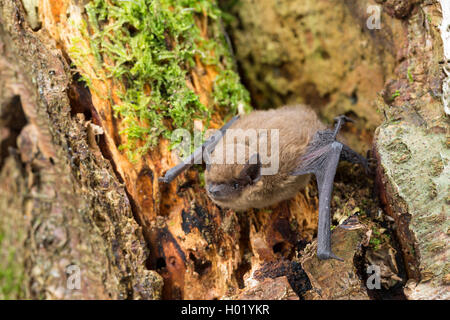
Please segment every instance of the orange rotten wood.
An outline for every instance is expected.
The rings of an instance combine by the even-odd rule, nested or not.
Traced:
[[[299,240],[312,240],[317,224],[317,198],[309,196],[308,190],[299,193],[295,199],[283,203],[271,210],[238,214],[230,210],[221,210],[208,199],[198,180],[198,172],[190,170],[168,185],[158,183],[158,177],[175,164],[168,148],[169,142],[161,137],[157,146],[133,163],[118,148],[126,139],[118,134],[123,127],[120,119],[114,116],[111,102],[107,97],[111,96],[114,104],[120,104],[117,92],[123,90],[122,86],[115,84],[102,73],[94,72],[95,58],[87,53],[77,68],[92,81],[90,93],[83,86],[71,85],[72,106],[89,107],[94,123],[102,127],[104,132],[101,138],[100,145],[103,155],[111,161],[117,174],[125,186],[137,220],[142,227],[150,249],[150,254],[147,264],[148,268],[155,269],[164,277],[163,298],[182,299],[212,299],[233,295],[246,286],[245,280],[264,263],[272,261],[281,255],[292,258]],[[83,9],[75,1],[65,0],[59,1],[39,0],[39,12],[43,30],[54,39],[58,47],[68,56],[74,39],[78,39],[77,46],[89,47],[89,41],[69,20],[83,19]],[[203,65],[197,56],[196,66],[191,73],[192,82],[186,83],[199,96],[201,103],[214,109],[211,97],[213,83],[219,70],[213,67]],[[223,124],[219,111],[213,112],[211,127],[218,128]],[[200,19],[202,35],[206,37],[207,19]]]

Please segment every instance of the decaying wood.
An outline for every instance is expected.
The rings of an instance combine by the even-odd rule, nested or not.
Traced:
[[[290,285],[286,276],[273,279],[269,278],[264,279],[263,281],[254,286],[249,287],[239,294],[235,296],[231,297],[231,299],[240,300],[298,300],[299,298],[292,289]]]
[[[167,298],[204,299],[223,298],[272,299],[299,298],[364,299],[370,298],[354,259],[377,261],[378,257],[366,249],[372,226],[364,224],[353,230],[334,229],[333,248],[345,261],[342,265],[334,261],[319,262],[314,255],[314,242],[298,253],[303,243],[313,241],[317,224],[317,192],[312,185],[292,199],[272,208],[241,213],[219,209],[208,199],[199,182],[197,170],[191,170],[169,185],[160,185],[157,180],[175,162],[168,150],[168,141],[161,139],[159,146],[133,164],[119,149],[121,122],[113,116],[112,104],[120,102],[116,93],[111,101],[105,97],[118,90],[104,74],[93,74],[93,56],[86,56],[77,69],[92,79],[94,90],[89,91],[72,78],[69,49],[75,37],[88,46],[88,40],[72,22],[84,19],[83,0],[29,1],[24,7],[20,0],[0,0],[0,177],[0,224],[5,230],[7,245],[17,248],[17,262],[25,267],[25,298],[121,298],[148,299]],[[256,106],[276,107],[288,102],[307,102],[328,120],[341,113],[353,113],[359,122],[346,136],[352,147],[362,152],[371,144],[373,130],[384,120],[376,133],[377,176],[386,212],[393,217],[410,281],[404,293],[410,298],[445,298],[448,293],[448,189],[448,119],[444,117],[441,96],[443,51],[438,28],[441,18],[438,1],[400,1],[406,6],[398,6],[396,1],[388,1],[383,5],[381,30],[367,30],[367,6],[376,1],[267,1],[243,1],[238,15],[241,25],[231,30],[237,55]],[[214,108],[209,98],[217,71],[198,62],[188,82],[206,106]],[[78,265],[81,271],[81,290],[67,290],[68,265]],[[340,215],[347,204],[333,198],[333,206]],[[397,270],[387,268],[385,284],[397,277]],[[212,126],[218,128],[223,122],[218,113],[213,116]],[[363,204],[351,204],[353,210]],[[37,15],[30,14],[35,6]]]
[[[306,247],[300,258],[301,264],[311,282],[312,289],[305,294],[305,299],[310,299],[315,300],[319,299],[334,300],[344,299],[359,300],[365,300],[369,298],[365,284],[360,278],[359,271],[355,265],[355,260],[360,259],[364,256],[364,249],[368,246],[370,238],[370,233],[368,228],[364,225],[358,222],[355,216],[356,221],[348,231],[341,227],[337,227],[332,234],[332,244],[336,254],[345,261],[332,260],[322,261],[317,258],[315,254],[317,247],[316,241]]]

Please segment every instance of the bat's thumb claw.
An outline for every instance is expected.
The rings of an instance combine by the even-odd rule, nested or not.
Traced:
[[[159,176],[158,181],[164,183],[169,183],[168,179],[165,177],[160,177]]]
[[[344,115],[341,115],[336,117],[335,116],[334,121],[337,122],[341,121],[344,122],[354,122],[354,120]]]

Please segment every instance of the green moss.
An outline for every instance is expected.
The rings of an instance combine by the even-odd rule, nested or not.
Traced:
[[[247,91],[242,86],[238,75],[232,70],[234,66],[220,25],[221,12],[213,0],[136,0],[132,1],[106,0],[93,0],[85,6],[88,24],[79,26],[81,32],[90,42],[90,52],[96,59],[97,65],[95,70],[99,75],[106,69],[106,76],[119,85],[125,85],[125,90],[116,93],[122,102],[113,106],[116,117],[120,118],[125,128],[119,134],[126,136],[126,141],[121,147],[131,160],[144,153],[157,144],[161,136],[169,138],[173,128],[184,128],[192,131],[193,119],[197,118],[209,121],[212,108],[208,108],[200,102],[199,98],[186,83],[189,73],[195,66],[195,58],[199,57],[204,65],[216,67],[219,74],[215,82],[213,97],[218,106],[224,109],[223,114],[234,114],[240,104],[249,109],[249,97]],[[72,39],[73,46],[69,53],[76,66],[80,64],[87,53],[77,46],[76,39]],[[196,21],[204,19],[204,13],[208,20],[208,39],[203,38]],[[93,83],[84,75],[83,78],[90,87]]]
[[[23,274],[22,267],[15,262],[15,252],[10,249],[2,247],[2,243],[4,239],[4,234],[0,229],[0,250],[2,250],[0,257],[2,258],[0,262],[0,300],[17,299],[21,297],[22,295]],[[7,251],[5,255],[3,251]]]
[[[409,67],[407,71],[407,76],[409,83],[413,83],[414,81],[412,73],[412,67]]]
[[[379,250],[380,248],[386,244],[387,244],[391,243],[391,239],[390,235],[386,231],[386,230],[381,231],[381,226],[378,224],[376,224],[371,227],[372,233],[369,243],[370,247],[375,251]]]
[[[400,96],[400,92],[401,91],[397,90],[392,94],[391,99],[392,101],[395,100],[396,97]]]
[[[217,77],[214,84],[213,96],[216,104],[222,107],[230,107],[231,114],[235,114],[238,110],[240,104],[243,107],[245,112],[250,111],[249,100],[250,100],[248,91],[240,84],[240,80],[238,75],[234,71],[230,70],[223,70]]]
[[[205,182],[205,178],[204,173],[205,172],[201,171],[199,173],[199,183],[200,187],[204,188],[206,183]]]
[[[371,246],[375,251],[379,249],[381,244],[381,240],[378,238],[371,238],[370,240],[370,244]]]

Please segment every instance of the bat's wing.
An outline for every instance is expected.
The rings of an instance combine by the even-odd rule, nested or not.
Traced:
[[[366,174],[369,173],[369,168],[367,159],[356,152],[349,147],[344,144],[342,144],[343,148],[342,149],[341,156],[340,160],[344,160],[348,161],[352,163],[359,164],[363,166],[366,173]]]
[[[203,156],[204,149],[207,149],[208,153],[212,152],[223,136],[228,128],[236,121],[239,119],[239,114],[230,120],[206,141],[199,147],[188,157],[179,164],[172,168],[167,171],[164,177],[160,177],[159,181],[166,183],[170,183],[181,173],[189,168],[194,164],[194,160],[199,158]]]
[[[340,160],[345,160],[361,164],[367,171],[367,160],[358,154],[347,146],[336,140],[336,136],[343,121],[349,121],[344,117],[339,117],[335,131],[327,130],[317,132],[304,155],[300,160],[300,166],[291,175],[296,175],[315,174],[319,191],[319,211],[318,234],[318,242],[317,255],[319,259],[335,259],[342,260],[335,255],[331,249],[331,218],[330,205],[334,179],[337,167]]]

